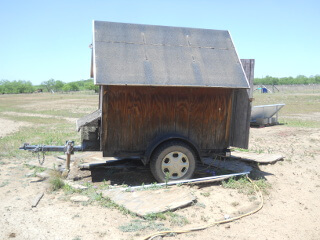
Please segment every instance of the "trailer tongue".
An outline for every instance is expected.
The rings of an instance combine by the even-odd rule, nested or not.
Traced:
[[[70,164],[71,154],[74,154],[75,151],[84,151],[83,146],[74,146],[74,141],[66,141],[66,145],[62,146],[42,145],[30,145],[27,143],[26,143],[21,147],[18,149],[22,150],[26,150],[34,153],[38,153],[43,152],[41,153],[50,152],[64,152],[66,155],[67,156],[66,161],[66,170],[69,171],[70,169]]]

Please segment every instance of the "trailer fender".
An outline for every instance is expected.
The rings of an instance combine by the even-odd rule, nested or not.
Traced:
[[[182,141],[186,143],[191,147],[193,148],[197,155],[198,160],[200,160],[200,154],[199,147],[194,142],[187,138],[181,135],[175,134],[168,134],[163,136],[162,136],[155,139],[148,147],[143,158],[142,157],[142,161],[144,165],[148,164],[152,155],[152,154],[157,147],[162,144],[169,141],[174,140],[178,140]]]

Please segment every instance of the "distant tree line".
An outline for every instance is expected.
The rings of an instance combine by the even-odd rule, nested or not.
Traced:
[[[93,84],[93,79],[83,80],[67,83],[59,80],[50,79],[42,82],[40,85],[34,85],[29,81],[20,80],[16,81],[0,80],[0,94],[21,93],[44,92],[67,92],[74,91],[93,90],[97,92],[100,87]]]
[[[0,93],[29,93],[34,91],[34,87],[30,81],[24,81],[22,80],[16,81],[0,80]]]
[[[320,75],[318,75],[307,77],[303,75],[299,75],[296,77],[286,77],[280,78],[269,76],[267,75],[266,77],[262,78],[255,78],[254,80],[254,84],[259,85],[257,84],[270,85],[284,85],[303,84],[320,84]]]
[[[29,81],[20,80],[16,81],[0,80],[0,94],[11,93],[30,93],[38,91],[47,92],[67,92],[74,91],[93,90],[97,92],[99,87],[93,84],[93,79],[83,80],[72,82],[66,83],[59,80],[50,79],[42,82],[40,85],[34,85]],[[259,85],[259,84],[268,85],[281,85],[304,84],[320,84],[320,75],[318,75],[307,77],[303,75],[299,75],[296,77],[287,77],[279,78],[266,75],[266,77],[254,79],[254,84]]]

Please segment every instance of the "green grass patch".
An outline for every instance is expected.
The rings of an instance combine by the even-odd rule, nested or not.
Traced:
[[[82,191],[83,190],[77,189],[76,189],[72,187],[68,184],[64,184],[62,188],[67,195],[68,195],[76,193],[81,193]]]
[[[0,186],[1,187],[7,186],[9,183],[8,181],[5,181],[1,183]]]
[[[64,185],[65,185],[60,172],[56,171],[52,171],[51,174],[50,179],[49,177],[50,190],[52,191],[56,191],[64,187]]]
[[[169,230],[169,229],[165,227],[163,223],[161,223],[153,221],[148,221],[137,219],[130,221],[130,223],[123,225],[119,226],[119,230],[123,232],[134,232],[141,231],[147,229],[158,231],[164,231]]]
[[[173,212],[171,212],[169,211],[164,214],[167,216],[168,216],[169,220],[171,224],[171,225],[176,226],[180,226],[180,227],[190,223],[186,217],[179,215]]]
[[[238,148],[233,148],[232,151],[236,151],[245,152],[249,152],[249,150],[248,149]]]
[[[122,213],[122,214],[126,215],[130,215],[135,217],[136,215],[129,210],[124,207],[125,206],[119,205],[117,204],[110,199],[111,198],[104,197],[100,196],[102,197],[98,200],[99,205],[100,205],[107,208],[116,209]]]
[[[200,194],[205,197],[209,197],[210,196],[210,192],[204,192],[200,193]]]
[[[154,220],[166,220],[167,218],[165,214],[166,213],[149,213],[151,214],[147,214],[144,218],[149,221]]]
[[[245,177],[238,178],[240,179],[231,178],[227,180],[222,182],[222,185],[224,188],[237,189],[239,193],[242,193],[247,195],[251,195],[255,194],[255,192],[253,184]],[[260,188],[260,189],[264,194],[268,194],[269,193],[268,191],[271,187],[271,186],[267,181],[263,179],[260,179],[253,182]]]
[[[284,118],[282,119],[281,119],[280,123],[291,127],[298,127],[315,128],[320,128],[320,121],[301,120],[297,119],[292,119]]]
[[[183,226],[189,223],[189,221],[183,216],[182,216],[170,211],[166,211],[168,212],[160,213],[152,213],[145,216],[144,219],[148,221],[161,220],[167,220],[174,226]]]
[[[8,115],[1,115],[1,118],[3,118],[15,121],[25,122],[35,124],[48,125],[61,124],[66,123],[66,120],[62,119],[47,117],[29,116]]]
[[[29,168],[29,169],[34,171],[32,175],[30,176],[32,177],[34,177],[38,174],[36,173],[40,173],[43,172],[47,169],[42,167],[37,166],[33,166],[26,164],[23,165],[28,168]]]

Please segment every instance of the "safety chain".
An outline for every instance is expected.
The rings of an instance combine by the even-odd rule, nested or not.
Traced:
[[[40,152],[38,152],[38,161],[40,165],[44,165],[43,164],[45,160],[45,152],[42,152],[42,160],[40,160]]]

